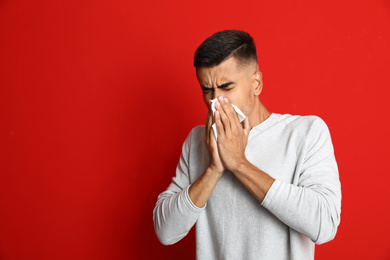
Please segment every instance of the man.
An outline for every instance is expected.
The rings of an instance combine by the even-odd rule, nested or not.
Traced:
[[[204,41],[197,49],[194,62],[197,77],[203,92],[203,99],[209,110],[205,126],[194,127],[184,143],[176,174],[167,190],[160,194],[154,212],[154,224],[156,233],[162,244],[173,244],[185,236],[196,222],[196,231],[197,259],[314,259],[314,243],[321,244],[334,238],[340,221],[341,201],[341,192],[337,166],[334,156],[332,143],[327,126],[320,118],[313,116],[295,116],[270,113],[260,101],[259,96],[262,90],[262,75],[259,70],[255,46],[251,35],[241,31],[229,30],[216,33]],[[247,117],[241,124],[232,104],[236,105]],[[211,100],[216,98],[215,113],[211,110]],[[216,140],[212,125],[216,126],[218,138]]]

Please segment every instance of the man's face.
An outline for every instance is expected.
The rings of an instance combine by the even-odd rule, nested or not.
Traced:
[[[260,93],[258,90],[260,85],[262,85],[261,78],[261,74],[258,70],[257,64],[254,62],[248,65],[242,65],[233,57],[226,60],[217,66],[209,68],[200,68],[196,70],[197,77],[203,92],[203,98],[206,105],[210,110],[210,100],[220,96],[228,98],[232,104],[234,104],[241,109],[244,114],[249,117],[253,110],[255,101]]]

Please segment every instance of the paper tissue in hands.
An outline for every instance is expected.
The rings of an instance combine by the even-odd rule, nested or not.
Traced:
[[[238,116],[240,122],[242,122],[246,117],[243,113],[238,107],[233,104],[232,105]],[[219,100],[216,98],[212,100],[211,101],[211,109],[214,117],[215,110],[216,111],[215,107],[215,103]],[[218,136],[215,122],[212,126],[216,140],[218,140]]]

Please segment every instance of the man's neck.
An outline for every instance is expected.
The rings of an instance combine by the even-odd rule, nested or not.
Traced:
[[[252,128],[260,124],[266,120],[271,114],[266,108],[259,100],[258,104],[255,108],[253,112],[249,118],[249,122],[251,127]]]

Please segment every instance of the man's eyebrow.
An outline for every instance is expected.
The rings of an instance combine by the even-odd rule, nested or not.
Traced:
[[[226,83],[225,83],[219,86],[216,87],[218,88],[225,88],[235,83],[233,82],[228,82]],[[201,89],[206,90],[208,90],[213,89],[205,86],[201,86]]]
[[[225,83],[219,86],[216,87],[218,88],[225,88],[235,83],[233,82],[228,82],[226,83]]]

